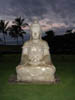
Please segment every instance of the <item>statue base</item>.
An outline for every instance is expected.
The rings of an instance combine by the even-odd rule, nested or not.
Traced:
[[[21,81],[25,82],[23,81],[36,82],[55,82],[55,68],[52,64],[50,68],[50,65],[49,67],[37,66],[26,66],[20,65],[16,67],[17,77],[17,81]]]

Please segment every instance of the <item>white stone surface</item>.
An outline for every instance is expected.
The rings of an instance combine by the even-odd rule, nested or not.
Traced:
[[[32,66],[32,67],[26,66],[25,67],[23,65],[21,65],[16,68],[17,69],[17,79],[18,79],[18,81],[51,81],[52,82],[55,81],[54,73],[55,73],[55,68],[53,69],[52,66],[51,67],[44,66],[44,67],[43,66],[37,66],[35,67],[35,66]],[[17,68],[18,68],[18,69]]]

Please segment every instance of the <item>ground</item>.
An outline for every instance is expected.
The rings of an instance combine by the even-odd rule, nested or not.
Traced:
[[[52,59],[53,63],[56,67],[57,70],[56,75],[60,78],[60,82],[56,84],[49,85],[43,84],[44,85],[40,84],[26,84],[28,83],[24,84],[11,84],[8,82],[8,78],[9,79],[11,75],[15,73],[15,69],[18,64],[19,64],[20,60],[20,55],[18,54],[13,54],[7,55],[7,54],[5,55],[1,55],[0,58],[0,100],[75,100],[75,61],[74,63],[75,59],[75,55],[52,55]]]

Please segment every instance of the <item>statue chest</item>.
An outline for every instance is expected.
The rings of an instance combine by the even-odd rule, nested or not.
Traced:
[[[35,61],[40,61],[42,59],[43,55],[43,48],[41,46],[37,45],[32,45],[34,46],[29,47],[28,53],[29,57],[30,60]]]

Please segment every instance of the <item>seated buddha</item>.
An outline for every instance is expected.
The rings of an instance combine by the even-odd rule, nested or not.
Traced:
[[[30,40],[29,40],[26,42],[24,44],[22,48],[21,62],[20,63],[16,68],[17,76],[17,80],[20,81],[51,81],[51,82],[55,81],[55,71],[56,71],[55,67],[52,62],[51,59],[50,53],[49,51],[49,47],[46,41],[42,40],[41,35],[42,31],[41,33],[41,27],[38,21],[39,20],[33,20],[35,21],[31,24],[30,29],[31,30],[30,35]]]

